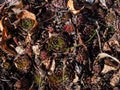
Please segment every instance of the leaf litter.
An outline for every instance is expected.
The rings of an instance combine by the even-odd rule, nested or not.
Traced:
[[[0,74],[0,90],[103,90],[119,90],[120,88],[120,34],[120,0],[1,0],[0,3]]]

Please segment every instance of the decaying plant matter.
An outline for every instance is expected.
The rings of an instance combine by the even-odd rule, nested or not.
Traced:
[[[119,90],[120,88],[120,26],[120,0],[1,0],[0,3],[0,74],[0,90]]]

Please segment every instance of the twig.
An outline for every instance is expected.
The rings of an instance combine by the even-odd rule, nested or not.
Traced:
[[[98,40],[100,52],[102,52],[102,49],[100,36],[98,31],[100,27],[99,26],[98,22],[96,20],[97,28],[96,30],[95,28],[98,38]]]
[[[0,78],[0,81],[6,82],[10,82],[10,80]]]
[[[66,64],[65,64],[67,59],[65,57],[63,63],[64,67],[63,65],[63,70],[62,81],[64,85],[65,73]]]
[[[103,35],[104,38],[106,38],[106,35],[108,31],[108,27],[107,27],[104,32]]]

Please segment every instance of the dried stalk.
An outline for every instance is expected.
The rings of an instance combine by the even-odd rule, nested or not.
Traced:
[[[98,40],[100,52],[102,52],[102,49],[100,36],[98,31],[100,27],[99,26],[98,22],[96,20],[97,28],[96,30],[95,28],[98,38]]]

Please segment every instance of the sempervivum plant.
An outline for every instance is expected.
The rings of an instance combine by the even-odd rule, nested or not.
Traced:
[[[26,19],[21,19],[21,20],[20,24],[23,29],[28,30],[33,27],[34,23],[34,20],[33,20],[29,18],[24,18]]]
[[[59,52],[64,51],[67,45],[66,40],[61,36],[55,36],[51,37],[47,42],[47,46],[46,48],[48,51],[52,51],[50,50],[54,51],[58,51]]]
[[[18,24],[21,28],[29,33],[32,33],[37,25],[38,24],[36,18],[35,14],[32,13],[26,10],[22,10],[17,16],[18,19],[20,19],[20,22]]]
[[[30,70],[31,66],[31,62],[30,58],[26,55],[21,55],[17,57],[14,62],[15,65],[18,70],[24,72],[28,72]]]

